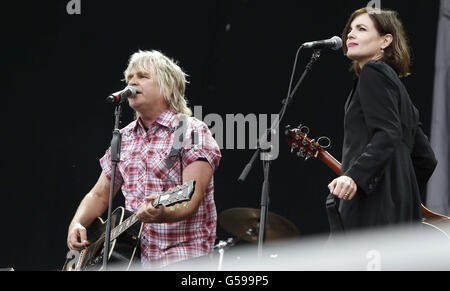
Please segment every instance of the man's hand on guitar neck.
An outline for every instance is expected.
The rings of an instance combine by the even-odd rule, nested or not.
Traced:
[[[165,213],[166,210],[164,205],[162,205],[157,208],[153,207],[152,203],[157,197],[157,195],[153,194],[147,197],[146,196],[145,201],[141,207],[140,207],[136,213],[136,217],[142,222],[147,223],[159,223],[166,222],[165,219],[166,216]]]
[[[175,207],[174,211],[170,211],[170,207],[165,207],[161,206],[156,209],[152,206],[152,201],[158,196],[154,195],[146,196],[146,200],[138,210],[136,214],[137,218],[142,222],[147,223],[160,223],[181,221],[190,217],[196,213],[204,197],[204,195],[213,176],[213,170],[208,162],[202,160],[198,160],[193,162],[186,167],[183,172],[183,182],[195,180],[196,182],[195,187],[195,191],[189,203],[184,207],[180,204]]]

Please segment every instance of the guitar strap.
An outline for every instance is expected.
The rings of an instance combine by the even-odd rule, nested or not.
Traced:
[[[183,147],[183,143],[184,137],[188,127],[188,123],[187,116],[184,114],[180,114],[178,125],[174,132],[174,139],[173,141],[171,150],[168,156],[165,160],[165,162],[166,166],[170,173],[170,171],[178,156],[180,160],[180,171],[182,177],[183,168],[181,155],[179,155]],[[168,174],[167,177],[168,179]]]
[[[344,228],[341,216],[340,215],[336,201],[336,196],[330,193],[327,197],[326,202],[326,204],[328,219],[330,227],[330,233],[331,235],[344,232]]]

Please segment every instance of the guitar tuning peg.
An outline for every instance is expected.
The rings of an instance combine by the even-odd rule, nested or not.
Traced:
[[[305,157],[305,150],[304,148],[300,148],[300,150],[296,153],[297,157],[301,158]]]
[[[316,148],[314,144],[315,143],[315,139],[312,139],[310,142],[310,150],[314,151]]]
[[[292,127],[290,126],[292,125],[286,125],[284,129],[284,133],[286,136],[290,136],[290,132]]]
[[[305,158],[305,161],[310,160],[308,159],[312,158],[313,155],[309,152],[308,152]]]
[[[295,143],[293,143],[291,149],[291,153],[296,149],[298,148],[298,145]]]

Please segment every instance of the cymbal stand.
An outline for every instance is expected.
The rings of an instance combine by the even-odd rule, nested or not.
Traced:
[[[228,238],[227,241],[219,241],[219,243],[213,248],[218,248],[219,256],[218,271],[221,271],[222,269],[224,253],[225,249],[227,249],[235,244],[235,242],[233,238]]]

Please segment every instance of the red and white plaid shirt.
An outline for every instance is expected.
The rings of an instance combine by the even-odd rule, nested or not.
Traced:
[[[140,119],[132,122],[122,130],[121,159],[117,166],[116,183],[122,185],[121,189],[125,199],[126,209],[134,213],[140,208],[146,196],[153,194],[160,194],[173,187],[182,184],[182,175],[180,167],[180,158],[177,157],[171,168],[167,168],[165,161],[171,150],[176,127],[178,126],[179,116],[168,109],[160,115],[150,128],[146,131]],[[208,254],[212,249],[215,241],[217,216],[214,198],[214,191],[213,178],[211,180],[196,214],[185,220],[172,223],[148,223],[144,224],[141,236],[141,263],[148,268],[159,268],[175,262]],[[213,170],[217,169],[221,155],[219,146],[212,136],[206,124],[192,117],[188,117],[188,124],[181,152],[182,168],[199,159],[204,159],[210,164]],[[110,157],[110,148],[100,160],[101,168],[110,180],[112,168]],[[191,133],[194,128],[198,133],[198,149],[192,148]]]

